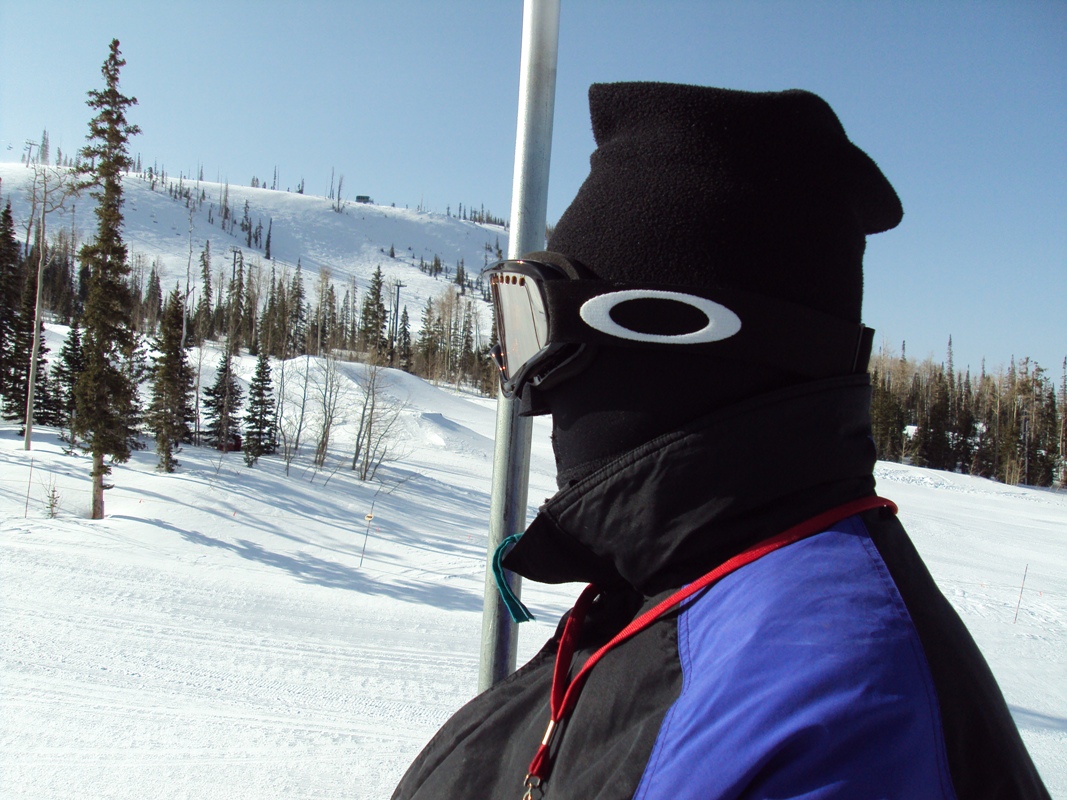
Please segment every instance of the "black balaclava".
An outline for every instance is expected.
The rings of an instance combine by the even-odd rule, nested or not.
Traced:
[[[895,191],[873,161],[850,141],[831,107],[817,95],[798,90],[759,93],[662,83],[593,84],[589,93],[596,150],[591,157],[591,172],[550,236],[548,250],[572,258],[605,280],[739,289],[790,301],[858,324],[861,317],[864,236],[896,227],[904,214]],[[782,369],[703,355],[602,346],[581,373],[537,394],[528,406],[551,413],[560,487],[581,478],[623,452],[717,408],[801,380]]]

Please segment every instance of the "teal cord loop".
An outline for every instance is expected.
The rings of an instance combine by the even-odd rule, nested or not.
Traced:
[[[507,553],[518,541],[522,534],[515,534],[504,539],[495,551],[492,560],[492,569],[497,588],[513,622],[518,623],[534,620],[533,616],[528,609],[513,592],[505,576],[502,562]]]

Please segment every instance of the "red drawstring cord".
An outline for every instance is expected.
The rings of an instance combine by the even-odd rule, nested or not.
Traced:
[[[843,519],[874,508],[886,507],[895,515],[898,507],[889,499],[873,496],[855,500],[824,512],[785,531],[762,541],[730,559],[673,594],[632,621],[610,640],[591,655],[573,679],[567,682],[573,656],[586,614],[601,590],[591,584],[583,590],[572,609],[560,639],[553,675],[550,702],[550,720],[544,736],[530,765],[524,784],[526,791],[523,800],[532,799],[534,790],[540,790],[548,775],[550,765],[550,749],[555,734],[576,704],[586,678],[594,665],[614,647],[646,628],[690,597],[738,569],[755,561],[773,551],[820,532]]]

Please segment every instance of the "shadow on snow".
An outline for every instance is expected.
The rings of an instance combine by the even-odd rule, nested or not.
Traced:
[[[481,611],[482,599],[480,594],[453,586],[426,583],[399,578],[385,582],[374,579],[365,571],[305,553],[286,555],[270,551],[255,543],[242,539],[235,542],[226,542],[195,531],[184,530],[157,519],[152,523],[178,533],[190,543],[217,548],[231,552],[241,557],[288,573],[302,582],[329,588],[348,590],[389,597],[407,602],[430,605],[446,610]]]

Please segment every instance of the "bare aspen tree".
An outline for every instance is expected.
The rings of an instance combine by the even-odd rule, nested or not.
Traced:
[[[50,167],[45,163],[30,165],[33,174],[27,190],[30,195],[33,208],[39,208],[38,236],[39,240],[33,341],[30,355],[24,438],[24,450],[32,449],[33,409],[42,322],[42,299],[43,277],[46,266],[46,219],[48,214],[64,207],[67,200],[78,195],[81,188],[76,176],[69,170],[59,167]]]
[[[290,362],[282,362],[279,369],[278,393],[279,419],[278,432],[282,455],[288,476],[293,461],[298,453],[302,436],[305,429],[310,387],[310,356],[304,356],[304,363],[299,368]]]
[[[336,424],[343,424],[342,413],[349,399],[348,387],[341,374],[337,358],[329,353],[315,361],[319,379],[313,388],[316,410],[320,415],[314,459],[314,465],[320,469],[325,463],[331,434]]]
[[[399,419],[407,407],[407,403],[390,398],[384,391],[387,387],[382,366],[368,363],[365,368],[364,377],[360,384],[363,396],[359,408],[359,417],[351,469],[357,472],[360,480],[372,480],[383,463],[402,457],[394,436]]]

